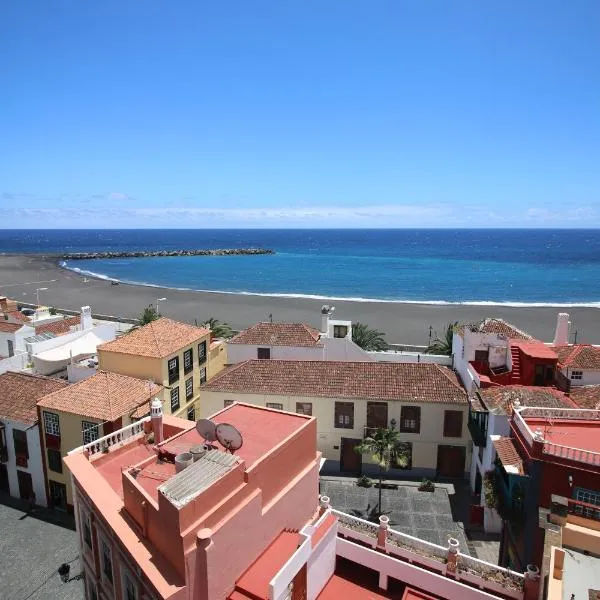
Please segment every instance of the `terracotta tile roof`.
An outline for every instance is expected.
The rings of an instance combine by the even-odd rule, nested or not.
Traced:
[[[309,325],[302,323],[280,323],[260,322],[239,333],[227,342],[231,344],[241,344],[275,346],[297,346],[310,347],[317,346],[319,342],[320,333],[315,329]]]
[[[202,387],[203,390],[242,393],[309,396],[335,398],[389,400],[467,404],[467,396],[455,373],[445,367],[429,363],[412,364],[404,363],[313,361],[250,360],[226,369]]]
[[[112,341],[98,346],[99,351],[113,352],[127,354],[157,358],[164,358],[193,343],[210,333],[209,329],[197,327],[163,317],[144,326],[133,330]]]
[[[68,384],[63,380],[17,372],[6,372],[0,376],[0,418],[11,419],[24,423],[32,424],[37,422],[37,415],[36,404],[43,397],[58,390],[65,388]]]
[[[520,339],[527,340],[534,339],[530,335],[520,330],[514,326],[501,319],[493,318],[487,318],[477,322],[461,324],[456,328],[456,332],[462,336],[465,330],[482,333],[496,333],[510,339]]]
[[[484,404],[490,412],[501,414],[510,414],[513,403],[518,400],[522,406],[554,408],[576,408],[575,403],[571,400],[561,391],[555,388],[551,387],[523,386],[519,385],[508,385],[482,389],[478,392]]]
[[[98,371],[95,375],[51,394],[42,399],[38,404],[45,409],[51,409],[106,421],[113,421],[132,412],[145,402],[149,402],[150,396],[155,396],[161,391],[162,387],[141,379],[104,371]]]
[[[36,335],[44,333],[52,333],[58,336],[71,332],[71,327],[79,326],[81,317],[79,316],[68,317],[61,320],[45,324],[35,326]]]
[[[7,333],[13,333],[17,331],[23,327],[24,323],[11,323],[0,319],[0,332]]]
[[[512,439],[508,437],[496,436],[492,436],[492,441],[497,453],[498,457],[507,472],[515,474],[524,475],[523,462],[516,448]]]
[[[595,369],[600,370],[600,347],[588,345],[579,344],[577,345],[571,345],[553,346],[552,349],[558,354],[559,360],[559,365],[562,369],[567,367],[577,369]]]
[[[570,395],[571,399],[579,408],[600,410],[600,385],[589,385],[587,386],[571,386]]]
[[[22,313],[21,311],[16,310],[14,311],[9,311],[3,314],[7,315],[13,319],[24,323],[28,323],[32,319],[30,317]]]

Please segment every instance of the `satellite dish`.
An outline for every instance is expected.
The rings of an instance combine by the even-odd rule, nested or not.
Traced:
[[[217,436],[215,430],[216,428],[215,423],[208,419],[199,419],[196,424],[196,429],[200,436],[204,438],[209,443],[217,440]]]
[[[232,425],[225,423],[221,423],[216,426],[216,438],[224,447],[232,453],[240,448],[243,443],[243,439],[241,433]]]

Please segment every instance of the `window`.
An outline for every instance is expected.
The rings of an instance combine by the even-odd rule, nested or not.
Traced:
[[[112,555],[111,548],[104,539],[101,539],[101,555],[102,577],[104,578],[112,584],[113,582]]]
[[[599,507],[599,510],[586,506],[575,505],[574,510],[575,514],[581,515],[588,518],[596,520],[600,520],[600,492],[584,488],[576,488],[574,494],[574,499],[580,502],[584,502],[591,505],[595,505]]]
[[[193,378],[191,377],[186,380],[185,385],[186,396],[186,400],[190,400],[193,396]]]
[[[457,438],[462,437],[462,427],[463,415],[462,411],[445,410],[444,415],[444,431],[443,433],[444,437],[455,437]]]
[[[65,511],[67,508],[67,498],[66,485],[53,480],[49,480],[49,487],[51,506],[59,510]]]
[[[475,359],[473,359],[477,362],[488,362],[489,360],[489,351],[487,350],[475,350]]]
[[[95,422],[82,421],[82,429],[83,445],[88,444],[95,441],[99,438],[99,433],[98,424],[94,423]]]
[[[296,413],[308,416],[312,416],[312,403],[301,403],[297,402],[296,405]]]
[[[51,471],[59,473],[63,473],[62,464],[62,459],[61,452],[57,450],[53,449],[47,449],[48,463],[48,467]]]
[[[347,336],[348,332],[348,327],[346,326],[338,325],[334,325],[333,332],[334,339],[335,338],[344,338]]]
[[[179,397],[179,387],[177,386],[170,390],[171,412],[173,413],[177,410],[178,410],[180,406]]]
[[[350,402],[335,402],[334,415],[334,427],[337,428],[353,429],[354,425],[354,403]]]
[[[190,372],[193,368],[193,349],[191,348],[187,350],[186,350],[183,355],[184,369],[184,374],[186,374]]]
[[[260,359],[270,359],[271,357],[271,353],[270,348],[257,348],[257,358]]]
[[[169,384],[176,382],[179,378],[179,357],[172,358],[168,362],[168,380]]]
[[[387,402],[367,402],[367,428],[375,429],[380,428],[386,428],[388,425],[388,406]]]
[[[575,370],[571,372],[570,379],[573,380],[581,380],[583,375],[583,371],[579,370]]]
[[[200,370],[200,384],[205,383],[207,380],[207,372],[206,367],[202,367]]]
[[[57,414],[44,411],[43,413],[45,433],[51,435],[60,436],[60,430],[59,417]]]
[[[224,400],[224,407],[227,407],[233,404],[234,400],[233,400],[228,399]]]
[[[208,342],[204,341],[198,345],[198,351],[199,365],[203,365],[206,361],[206,357],[207,343]]]
[[[28,450],[27,437],[26,432],[18,429],[13,429],[13,438],[15,454],[19,457],[21,457],[25,459],[29,458]]]
[[[6,440],[6,434],[5,425],[2,423],[0,423],[0,462],[4,462],[8,460],[8,456]]]
[[[195,410],[194,406],[190,406],[187,410],[187,419],[193,421],[195,421]]]
[[[126,570],[122,569],[123,574],[122,577],[122,587],[123,595],[122,593],[123,600],[137,600],[138,597],[137,592],[137,587],[130,574]]]
[[[400,432],[407,433],[420,433],[420,415],[421,411],[420,407],[414,406],[404,406],[401,408],[400,427]]]
[[[89,515],[82,508],[80,511],[80,518],[82,526],[82,536],[86,546],[91,550],[92,550],[91,524]]]
[[[413,446],[412,442],[402,442],[398,444],[398,448],[395,459],[395,467],[400,469],[407,470],[412,469],[412,454]]]
[[[88,594],[89,600],[98,600],[98,598],[96,586],[94,582],[89,579],[91,578],[85,577],[88,582]]]
[[[268,408],[280,410],[283,410],[283,404],[279,403],[266,403],[266,407]]]

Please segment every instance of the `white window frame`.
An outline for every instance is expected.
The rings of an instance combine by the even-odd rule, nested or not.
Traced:
[[[44,430],[46,434],[60,437],[60,419],[59,414],[50,412],[43,411],[44,426]]]
[[[200,378],[199,380],[201,384],[207,381],[207,368],[205,367],[201,367],[200,370]]]
[[[170,389],[170,401],[171,413],[178,410],[181,406],[181,403],[179,390],[179,386],[177,386]],[[175,393],[176,393],[177,399],[177,406],[174,410],[173,408],[173,398]]]
[[[571,370],[570,379],[573,380],[582,380],[583,378],[583,371],[581,370],[573,370],[572,372]]]
[[[82,437],[84,445],[91,443],[95,441],[99,438],[99,425],[98,423],[86,421],[82,420]]]
[[[177,357],[173,357],[175,358],[169,359],[168,364],[168,371],[170,372],[175,370],[177,366]]]
[[[107,540],[103,535],[99,533],[98,536],[99,545],[100,565],[100,573],[102,581],[108,586],[113,587],[114,585],[114,561],[113,556],[112,547]],[[108,578],[105,573],[105,562],[104,545],[108,548],[110,557],[112,582]]]
[[[189,373],[193,368],[193,349],[191,348],[183,352],[184,373]]]
[[[121,584],[121,596],[123,600],[128,600],[127,593],[127,589],[126,585],[127,579],[133,585],[134,591],[134,600],[139,600],[140,596],[139,591],[139,583],[133,576],[130,570],[126,566],[123,562],[120,562]]]
[[[283,404],[281,403],[267,402],[266,405],[267,408],[278,410],[283,410]]]
[[[193,377],[189,377],[185,382],[185,394],[186,400],[190,400],[193,396]],[[188,383],[190,388],[188,391]]]

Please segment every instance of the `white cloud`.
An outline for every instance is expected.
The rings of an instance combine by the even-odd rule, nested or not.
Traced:
[[[131,198],[130,196],[124,193],[120,192],[112,192],[107,195],[107,199],[110,200],[117,201],[121,201],[130,200]]]

